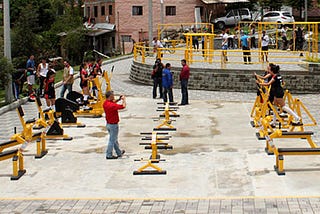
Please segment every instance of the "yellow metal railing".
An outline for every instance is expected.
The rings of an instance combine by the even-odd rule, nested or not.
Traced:
[[[292,50],[283,50],[279,46],[279,41],[282,40],[279,27],[279,23],[265,22],[256,23],[257,49],[252,49],[248,51],[241,50],[240,43],[238,43],[238,49],[223,50],[215,48],[220,41],[215,39],[220,37],[215,34],[206,32],[207,33],[201,32],[196,33],[190,32],[182,34],[185,40],[171,40],[165,39],[164,42],[166,45],[162,48],[148,47],[148,44],[143,42],[135,44],[134,53],[134,59],[145,64],[147,59],[152,59],[153,62],[156,57],[168,61],[179,61],[183,58],[187,60],[188,64],[201,62],[208,63],[220,63],[222,69],[228,64],[244,64],[243,56],[244,52],[251,52],[251,63],[265,66],[265,62],[263,62],[262,57],[261,43],[262,31],[265,30],[272,41],[269,45],[268,56],[268,61],[277,64],[307,64],[306,59],[318,59],[318,22],[298,22],[285,24],[289,27],[287,34],[288,40],[291,40],[294,35],[294,29],[301,27],[304,31],[308,33],[304,42],[303,50],[296,50],[296,42],[293,38]],[[237,38],[240,40],[240,31],[249,31],[249,30],[253,23],[254,22],[240,22],[238,26]],[[197,38],[199,43],[202,43],[200,50],[194,49],[193,45],[195,36]],[[185,22],[184,24],[168,24],[163,26],[178,26],[182,25],[186,26]],[[158,33],[164,32],[160,28],[158,25]],[[222,56],[225,52],[226,57]],[[193,27],[196,23],[192,23]]]

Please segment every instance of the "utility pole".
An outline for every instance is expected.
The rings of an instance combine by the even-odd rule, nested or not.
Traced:
[[[149,6],[148,4],[149,8],[148,7],[149,11],[148,16],[149,22],[149,26],[148,24],[149,30],[148,28],[149,34],[148,33],[149,41],[149,47],[153,46],[152,45],[153,35],[153,9],[152,0],[149,0]]]
[[[163,38],[162,28],[163,29],[164,28],[163,23],[164,25],[164,0],[160,0],[161,7],[160,8],[160,15],[161,13],[160,17],[160,21],[162,25],[161,30],[160,28],[161,32],[161,38]]]
[[[305,10],[305,15],[304,13],[305,17],[305,22],[307,22],[308,12],[307,13],[308,9],[308,1],[306,0],[305,0],[304,4],[305,2],[305,8],[304,6]]]
[[[3,0],[4,21],[4,55],[8,60],[11,64],[11,45],[10,26],[10,15],[9,0]],[[8,82],[6,87],[5,88],[5,100],[7,103],[11,103],[14,99],[12,85],[12,78],[11,74],[7,74],[8,76]]]

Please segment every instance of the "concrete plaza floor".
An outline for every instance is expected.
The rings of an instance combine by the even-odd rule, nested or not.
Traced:
[[[10,160],[0,162],[0,213],[318,213],[320,209],[320,187],[317,183],[320,179],[320,156],[303,156],[285,157],[286,176],[278,176],[273,169],[275,158],[264,153],[265,142],[257,140],[255,136],[256,130],[250,126],[250,113],[256,93],[244,93],[189,90],[190,105],[182,106],[178,109],[179,117],[171,124],[177,128],[177,132],[170,132],[173,150],[160,151],[161,158],[167,160],[157,165],[167,171],[167,175],[133,175],[133,171],[142,166],[146,162],[136,162],[135,159],[148,158],[152,152],[139,145],[141,139],[140,132],[149,132],[161,122],[152,120],[161,113],[156,111],[160,99],[152,99],[152,87],[138,84],[128,80],[132,58],[103,65],[109,71],[112,65],[116,66],[112,78],[112,87],[115,93],[127,95],[127,108],[120,112],[120,129],[119,140],[121,148],[126,150],[124,157],[116,160],[105,160],[105,152],[108,135],[105,126],[105,118],[79,118],[80,121],[86,124],[86,128],[65,128],[65,133],[73,137],[72,141],[57,141],[47,140],[48,154],[41,159],[34,159],[35,144],[30,144],[24,154],[26,174],[17,181],[11,181],[12,164]],[[1,141],[7,141],[13,133],[13,126],[20,132],[21,128],[16,111],[12,110],[1,115],[0,119],[2,126],[0,133]],[[319,94],[309,94],[305,95],[294,95],[302,100],[315,118],[319,122]],[[275,145],[288,145],[307,146],[306,141],[302,139],[275,139]],[[36,104],[27,102],[23,106],[27,118],[37,117]],[[319,142],[319,126],[307,128],[314,132],[313,141]],[[174,89],[175,102],[180,100],[180,90]],[[74,90],[80,90],[77,81],[74,85]],[[59,88],[55,93],[59,96]]]

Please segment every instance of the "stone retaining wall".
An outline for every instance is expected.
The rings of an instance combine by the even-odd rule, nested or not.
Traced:
[[[192,68],[191,71],[189,83],[189,89],[208,90],[247,92],[256,92],[256,86],[253,74],[255,72],[262,75],[261,70],[253,71],[244,70],[210,69]],[[320,93],[320,72],[312,71],[314,72],[282,71],[281,73],[284,78],[287,88],[293,93]],[[130,79],[137,82],[149,85],[153,84],[151,77],[152,65],[148,65],[133,61],[130,74]],[[174,87],[179,88],[178,78],[181,68],[172,67],[172,71],[174,74]]]

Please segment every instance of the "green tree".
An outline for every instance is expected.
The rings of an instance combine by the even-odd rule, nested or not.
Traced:
[[[14,70],[13,66],[11,62],[9,62],[7,58],[2,56],[1,58],[0,56],[0,73],[1,77],[0,82],[0,88],[3,90],[8,82],[9,81],[8,77],[11,76]]]
[[[36,54],[33,52],[37,52],[39,48],[38,43],[39,45],[38,40],[39,36],[35,33],[39,29],[38,20],[38,13],[36,12],[31,4],[27,4],[25,10],[21,11],[21,13],[12,30],[12,57],[22,57],[27,56],[31,54]]]

